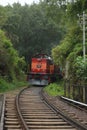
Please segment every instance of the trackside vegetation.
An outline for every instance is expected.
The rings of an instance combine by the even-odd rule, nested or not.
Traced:
[[[26,85],[25,84],[23,77],[24,77],[23,68],[25,66],[25,62],[23,57],[19,57],[17,50],[14,49],[12,44],[10,40],[7,37],[5,33],[1,30],[0,31],[0,92],[4,92],[5,91],[14,89],[20,86]]]
[[[60,82],[52,83],[50,84],[46,87],[44,89],[49,95],[53,96],[57,96],[60,95],[58,96],[64,95],[64,90],[63,86],[64,86],[62,81]]]
[[[5,80],[2,78],[0,78],[0,93],[9,91],[13,90],[20,89],[20,88],[28,85],[26,81],[21,81],[17,80],[19,81],[16,80],[12,82],[9,82]]]
[[[79,18],[78,15],[82,16],[84,10],[87,15],[87,1],[83,0],[75,0],[77,1],[73,1],[67,4],[66,8],[65,17],[66,21],[65,24],[66,32],[64,37],[61,41],[59,45],[58,45],[52,49],[52,55],[56,64],[60,64],[61,65],[63,69],[65,74],[65,78],[72,81],[74,85],[75,84],[78,84],[87,83],[87,38],[85,42],[86,56],[85,62],[84,63],[83,52],[83,31],[82,27],[83,23],[82,22],[82,18]],[[87,30],[86,32],[86,38],[87,36]]]

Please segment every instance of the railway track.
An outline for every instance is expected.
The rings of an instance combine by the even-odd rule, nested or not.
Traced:
[[[4,126],[3,129],[0,129],[1,130],[50,130],[48,129],[53,130],[87,130],[84,128],[82,129],[82,125],[81,127],[77,125],[71,120],[66,117],[64,116],[66,115],[61,114],[61,112],[53,107],[52,103],[50,107],[50,105],[49,101],[46,100],[44,96],[41,96],[41,92],[40,94],[42,88],[40,87],[31,87],[23,90],[19,93],[19,91],[17,91],[11,94],[7,94],[6,96],[5,105],[4,122]]]
[[[45,93],[45,97],[49,100],[49,104],[51,104],[53,108],[54,108],[61,113],[61,116],[63,114],[66,118],[70,120],[75,124],[76,124],[79,129],[83,130],[87,130],[87,113],[86,109],[87,109],[86,104],[84,104],[85,105],[83,108],[83,104],[82,104],[83,103],[79,104],[75,102],[75,104],[72,103],[74,102],[71,103],[70,99],[67,99],[63,97],[54,97],[54,98],[48,95],[46,94],[48,93]],[[84,107],[85,107],[85,109],[83,109]]]
[[[22,114],[23,120],[24,118],[25,123],[27,126],[27,128],[25,129],[29,130],[27,129],[34,130],[49,130],[47,129],[54,130],[61,130],[59,129],[66,130],[77,130],[77,128],[75,126],[71,125],[69,121],[66,121],[66,119],[62,117],[59,113],[55,113],[57,112],[51,107],[41,98],[40,94],[41,88],[37,87],[38,88],[33,87],[23,91],[19,97],[19,100],[20,110]]]
[[[76,101],[65,97],[61,96],[61,100],[62,100],[68,104],[69,104],[87,113],[87,104]]]
[[[3,130],[4,120],[4,115],[5,103],[5,96],[4,95],[0,95],[0,130]]]
[[[15,91],[17,92],[13,92],[9,94],[6,94],[5,105],[4,121],[4,123],[3,130],[22,130],[22,127],[21,127],[19,119],[17,114],[15,102],[16,95],[17,95],[19,91]]]
[[[65,104],[66,102],[67,106],[72,107],[72,112],[76,118],[76,120],[80,122],[80,124],[84,125],[87,129],[87,104],[82,103],[71,99],[65,97],[61,97],[60,101],[61,99]],[[69,113],[70,112],[70,108],[67,112]],[[73,116],[73,118],[74,118],[74,117]]]

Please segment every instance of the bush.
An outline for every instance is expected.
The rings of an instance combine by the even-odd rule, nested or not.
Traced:
[[[23,86],[27,85],[27,82],[25,81],[18,81],[16,80],[12,82],[8,82],[2,78],[0,78],[0,92],[4,92],[12,90],[18,89]]]
[[[85,61],[84,61],[83,57],[79,56],[78,56],[75,61],[73,66],[74,72],[74,74],[77,79],[78,80],[87,81],[87,57]]]
[[[46,87],[45,88],[44,90],[50,95],[52,96],[56,96],[59,95],[59,96],[64,94],[63,83],[64,82],[59,82],[61,83],[52,83]]]
[[[21,77],[18,75],[21,75],[21,71],[24,69],[25,63],[24,57],[19,57],[19,55],[16,49],[15,50],[11,42],[6,36],[4,32],[0,30],[0,74],[1,76],[5,76],[8,77],[8,81],[12,82],[14,80],[17,78],[19,77],[17,76]]]

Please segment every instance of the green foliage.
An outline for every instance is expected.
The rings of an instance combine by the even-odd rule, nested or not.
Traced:
[[[13,82],[10,82],[10,83],[5,80],[2,78],[0,78],[0,93],[3,92],[9,91],[17,89],[19,89],[24,86],[27,86],[27,82],[23,81],[25,80],[21,81],[17,81],[17,80]]]
[[[51,48],[57,44],[60,40],[62,36],[61,31],[58,24],[52,19],[46,15],[46,6],[45,2],[40,2],[40,4],[33,4],[30,6],[26,5],[22,6],[18,3],[17,4],[13,4],[13,6],[6,10],[10,10],[10,14],[7,20],[7,25],[5,25],[4,24],[3,29],[6,30],[8,36],[11,40],[15,48],[19,51],[20,55],[26,56],[25,57],[27,61],[30,61],[30,58],[38,52],[42,52],[50,54],[51,52]]]
[[[0,5],[0,28],[6,23],[7,17],[6,12],[6,8],[2,8],[4,7]]]
[[[74,72],[74,74],[77,79],[77,80],[86,81],[87,81],[87,58],[86,58],[85,62],[83,58],[84,57],[78,56],[75,61],[73,66]]]
[[[82,46],[82,34],[81,27],[80,29],[78,24],[77,26],[77,20],[79,20],[79,17],[78,19],[77,14],[82,14],[84,9],[85,12],[87,12],[87,1],[83,0],[76,0],[76,1],[72,3],[72,2],[67,4],[66,9],[67,9],[66,11],[65,20],[65,24],[67,32],[64,39],[61,41],[60,45],[59,45],[56,47],[52,49],[52,54],[54,59],[56,63],[62,65],[64,68],[66,74],[66,70],[68,74],[68,77],[66,78],[72,78],[73,82],[80,82],[77,80],[83,81],[81,80],[86,81],[87,74],[86,76],[87,71],[86,62],[83,61],[81,57],[82,57],[83,54],[82,49],[83,51]],[[66,64],[68,63],[67,70],[66,68]],[[87,49],[87,45],[86,43],[86,47]],[[79,22],[81,22],[80,20]]]
[[[5,76],[8,77],[9,82],[11,80],[12,80],[16,78],[16,75],[20,74],[19,73],[23,68],[25,64],[23,56],[22,58],[19,57],[18,52],[14,49],[12,44],[10,40],[6,37],[4,32],[0,30],[0,74],[1,76]]]
[[[61,44],[54,48],[53,47],[52,54],[52,55],[56,64],[60,64],[60,65],[64,66],[65,63],[67,59],[70,60],[71,60],[72,54],[74,56],[75,54],[75,56],[79,53],[81,52],[81,45],[78,43],[81,43],[81,39],[82,41],[81,36],[81,32],[79,28],[77,27],[72,27],[72,28],[68,30],[68,32],[65,37],[61,42]]]
[[[63,86],[63,83],[61,82],[59,83],[52,83],[46,87],[45,86],[45,90],[49,95],[53,96],[62,95],[64,94]]]

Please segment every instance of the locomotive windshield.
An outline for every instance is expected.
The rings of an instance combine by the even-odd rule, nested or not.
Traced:
[[[38,54],[33,57],[35,58],[45,58],[51,60],[52,60],[51,57],[50,57],[46,54]]]

